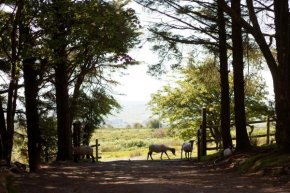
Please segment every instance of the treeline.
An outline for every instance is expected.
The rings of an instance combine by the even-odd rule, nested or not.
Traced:
[[[41,161],[42,145],[49,136],[45,128],[49,130],[53,129],[56,117],[57,153],[57,160],[68,160],[72,159],[71,144],[71,126],[73,121],[79,120],[96,128],[104,122],[104,116],[110,114],[112,110],[122,108],[110,93],[110,86],[118,83],[111,78],[111,72],[121,71],[136,63],[128,54],[129,50],[137,44],[140,26],[134,10],[126,7],[126,1],[101,1],[97,0],[85,1],[54,0],[50,1],[23,0],[17,1],[2,0],[1,4],[0,35],[0,71],[1,75],[0,108],[0,159],[5,159],[8,165],[10,164],[13,145],[13,139],[15,132],[15,126],[27,128],[29,168],[33,171],[39,168]]]
[[[153,48],[160,56],[160,60],[158,64],[151,66],[151,72],[154,74],[159,74],[166,71],[165,64],[171,63],[171,68],[178,68],[183,57],[183,49],[187,48],[192,50],[193,59],[198,58],[201,60],[209,56],[214,60],[214,68],[218,68],[220,83],[220,114],[221,134],[223,139],[224,149],[228,145],[232,143],[230,132],[230,121],[231,115],[233,112],[236,131],[236,142],[237,150],[243,150],[251,147],[246,128],[245,85],[247,80],[245,76],[245,68],[248,64],[248,73],[252,68],[253,59],[261,63],[266,63],[272,75],[275,95],[276,135],[277,146],[280,151],[290,153],[290,86],[289,33],[289,4],[288,0],[275,0],[271,1],[263,0],[211,0],[201,1],[197,0],[183,1],[164,0],[160,1],[146,0],[133,0],[144,7],[153,15],[156,13],[157,17],[162,19],[153,23],[148,29],[152,32],[148,40],[155,44]],[[169,102],[164,105],[164,109],[157,107],[159,111],[175,108],[174,100],[171,100],[172,106]],[[233,92],[234,98],[231,98],[229,75],[230,70],[232,71],[233,83]],[[232,112],[231,110],[231,104],[235,104]],[[200,57],[201,54],[206,55],[204,58]],[[174,117],[170,121],[174,122]]]

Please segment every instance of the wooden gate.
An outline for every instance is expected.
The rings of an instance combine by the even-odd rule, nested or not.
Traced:
[[[202,125],[200,125],[200,129],[197,132],[197,145],[198,157],[198,161],[200,161],[201,157],[207,155],[207,151],[223,149],[223,147],[207,147],[207,143],[210,142],[218,141],[222,142],[222,138],[218,139],[207,139],[207,132],[208,132],[210,128],[221,128],[221,126],[219,125],[206,125],[206,108],[203,108],[202,111]],[[269,117],[268,115],[266,120],[262,120],[256,121],[247,122],[247,126],[250,126],[251,128],[251,132],[249,132],[249,137],[252,138],[266,137],[266,143],[269,144],[270,140],[270,136],[274,136],[276,134],[271,134],[270,131],[270,123],[277,121],[274,119],[269,119]],[[255,127],[249,124],[265,123],[266,121],[266,130],[267,128],[266,134],[262,135],[260,135],[252,136],[252,133]],[[232,138],[232,140],[236,140],[236,138]],[[231,126],[234,126],[234,123],[232,123]]]

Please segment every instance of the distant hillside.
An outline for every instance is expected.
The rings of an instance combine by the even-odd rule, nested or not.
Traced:
[[[150,110],[147,105],[147,101],[119,101],[123,108],[123,109],[118,115],[115,111],[115,116],[109,116],[107,120],[107,124],[110,124],[118,128],[124,127],[129,124],[131,125],[136,122],[138,122],[144,125],[146,124],[152,115],[151,111]]]

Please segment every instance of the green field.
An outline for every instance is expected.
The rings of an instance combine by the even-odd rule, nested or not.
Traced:
[[[163,144],[171,147],[176,148],[176,156],[173,156],[171,152],[168,152],[169,157],[173,159],[180,158],[180,154],[181,144],[184,142],[176,137],[168,137],[166,129],[99,129],[98,128],[91,139],[90,145],[94,145],[97,138],[100,144],[99,148],[101,159],[100,161],[123,160],[143,160],[147,159],[148,147],[151,144]],[[160,159],[160,154],[153,153],[153,158]],[[193,157],[196,157],[196,147],[194,147]],[[163,155],[163,158],[167,160],[166,155]]]
[[[100,144],[99,148],[100,156],[102,157],[99,161],[125,160],[147,160],[148,146],[151,144],[164,144],[168,146],[172,147],[176,149],[176,156],[173,156],[171,152],[168,152],[169,157],[173,159],[180,159],[180,153],[181,145],[184,141],[176,137],[170,137],[167,133],[167,129],[119,129],[115,128],[113,129],[100,129],[96,130],[91,139],[90,145],[94,145],[96,143],[95,140],[98,139]],[[252,144],[260,146],[266,143],[266,137],[253,139]],[[256,127],[254,130],[253,135],[265,134],[265,128],[261,127]],[[195,141],[193,153],[193,157],[197,157],[197,152],[196,141]],[[160,154],[153,153],[153,159],[160,159]],[[215,147],[215,143],[211,143],[207,145],[210,147]],[[216,153],[216,151],[209,151],[206,153],[211,154]],[[271,127],[271,133],[274,133],[274,129],[275,128]],[[235,137],[235,132],[232,132],[232,136]],[[167,159],[165,154],[163,159]],[[235,144],[235,141],[232,142]]]

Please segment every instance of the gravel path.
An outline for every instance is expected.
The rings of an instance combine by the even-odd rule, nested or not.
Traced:
[[[223,169],[214,167],[206,167],[201,163],[182,161],[170,161],[164,160],[162,161],[121,161],[90,163],[85,163],[57,162],[49,165],[45,165],[37,173],[16,175],[13,180],[14,186],[22,193],[84,193],[88,192],[97,193],[126,193],[130,192],[137,193],[150,193],[154,192],[161,193],[180,193],[182,192],[187,193],[191,192],[196,193],[220,193],[233,192],[237,193],[242,192],[248,193],[276,192],[274,193],[290,192],[290,182],[281,183],[270,178],[250,175],[240,174]]]

